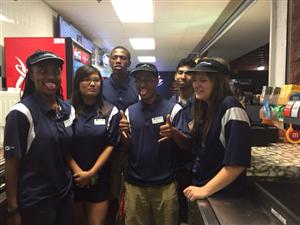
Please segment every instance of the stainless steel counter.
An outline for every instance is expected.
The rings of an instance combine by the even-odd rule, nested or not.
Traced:
[[[264,181],[256,181],[250,184],[247,195],[240,197],[229,198],[227,197],[210,197],[207,199],[197,201],[198,211],[198,220],[190,225],[284,225],[296,225],[300,224],[300,216],[298,215],[300,211],[299,199],[300,197],[299,193],[300,191],[299,187],[300,183],[275,181],[262,180]]]
[[[219,198],[211,197],[205,200],[198,200],[199,215],[202,219],[201,223],[195,223],[198,225],[202,224],[206,225],[210,224],[219,225],[288,225],[296,225],[300,224],[299,216],[300,208],[299,199],[300,193],[294,189],[300,186],[300,145],[296,144],[282,143],[275,143],[265,147],[252,147],[252,166],[246,171],[250,181],[247,195],[242,198]]]

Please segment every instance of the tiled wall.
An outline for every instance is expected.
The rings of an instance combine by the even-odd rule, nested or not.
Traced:
[[[53,10],[41,0],[20,0],[16,1],[10,0],[0,0],[0,13],[5,16],[14,22],[0,22],[0,64],[2,68],[2,73],[4,73],[4,37],[53,37],[55,34],[55,21],[58,14]]]

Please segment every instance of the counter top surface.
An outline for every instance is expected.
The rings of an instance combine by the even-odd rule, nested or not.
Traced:
[[[253,197],[249,198],[245,197],[246,198],[207,198],[220,224],[221,225],[234,225],[232,224],[241,225],[245,224],[250,225],[260,225],[264,224],[273,225],[280,225],[281,223],[272,217],[269,213],[265,211],[261,205],[257,204],[257,202],[253,201]]]
[[[300,177],[300,145],[296,144],[282,143],[272,143],[271,145],[264,147],[252,147],[252,153],[251,151],[252,161],[252,167],[247,170],[247,176],[257,176],[280,177]]]

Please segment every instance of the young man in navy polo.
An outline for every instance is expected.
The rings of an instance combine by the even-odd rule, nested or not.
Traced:
[[[125,211],[126,217],[124,222],[128,225],[145,225],[150,224],[153,216],[154,224],[175,225],[178,223],[178,202],[175,178],[176,164],[176,146],[174,141],[176,135],[167,135],[164,128],[169,128],[177,125],[175,121],[180,121],[181,109],[180,105],[164,99],[159,96],[156,90],[158,82],[158,71],[154,64],[145,63],[143,64],[138,64],[135,69],[131,72],[134,77],[138,92],[141,98],[139,102],[128,107],[120,122],[121,136],[122,141],[129,147],[129,152],[128,167],[125,186],[126,190],[125,197]]]
[[[129,106],[135,103],[139,100],[135,85],[134,80],[129,74],[127,70],[131,63],[131,56],[129,50],[122,46],[117,46],[112,49],[109,59],[109,62],[112,69],[111,77],[103,81],[103,93],[104,99],[119,109],[124,111]],[[122,195],[122,185],[123,187],[122,177],[127,166],[127,152],[123,150],[122,144],[115,148],[110,159],[112,164],[112,180],[111,191],[112,199],[110,202],[110,207],[108,217],[108,225],[115,225],[115,219],[118,208],[118,201]]]
[[[184,131],[187,135],[189,133],[188,124],[192,119],[192,104],[194,92],[193,85],[193,74],[187,71],[192,68],[197,64],[191,59],[183,58],[178,63],[174,77],[176,83],[177,83],[179,90],[178,94],[172,96],[171,101],[180,104],[182,107],[182,122],[181,127],[185,128]],[[179,213],[180,222],[187,223],[187,219],[188,203],[186,198],[183,193],[183,190],[187,187],[192,184],[192,176],[193,178],[192,169],[194,158],[192,151],[184,151],[178,148],[177,155],[177,171],[176,178],[178,186]]]
[[[135,85],[133,78],[129,76],[128,69],[131,63],[131,56],[129,50],[122,46],[117,46],[112,49],[109,59],[109,62],[112,69],[112,73],[110,78],[104,80],[103,85],[103,94],[105,99],[109,102],[114,105],[120,110],[124,110],[130,105],[135,103],[139,100]]]

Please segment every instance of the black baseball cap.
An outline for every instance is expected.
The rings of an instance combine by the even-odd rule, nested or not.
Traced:
[[[37,50],[31,55],[27,58],[26,63],[27,68],[29,68],[33,65],[42,61],[49,60],[55,61],[61,68],[63,66],[64,60],[58,56],[53,53],[49,51]]]
[[[188,72],[200,72],[217,73],[221,73],[226,75],[230,75],[231,74],[227,67],[221,63],[216,60],[212,59],[204,59],[200,61],[194,66],[194,67],[188,70]]]
[[[148,63],[140,63],[136,65],[136,67],[129,73],[133,76],[135,76],[135,73],[141,71],[147,72],[151,72],[157,79],[158,75],[158,71],[157,68],[154,64]]]

